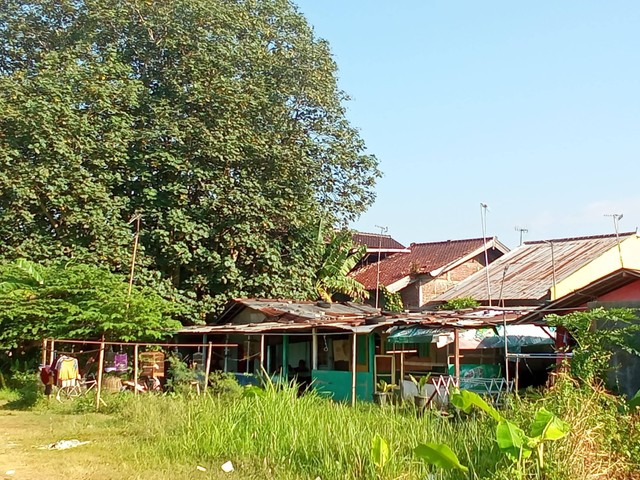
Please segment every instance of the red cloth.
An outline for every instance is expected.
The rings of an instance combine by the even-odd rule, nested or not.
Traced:
[[[54,380],[55,374],[53,370],[47,364],[40,369],[40,378],[44,385],[52,384]]]

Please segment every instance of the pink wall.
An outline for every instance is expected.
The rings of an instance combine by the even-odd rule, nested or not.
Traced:
[[[636,281],[632,283],[608,293],[603,295],[598,298],[598,301],[640,301],[640,280],[636,280]]]

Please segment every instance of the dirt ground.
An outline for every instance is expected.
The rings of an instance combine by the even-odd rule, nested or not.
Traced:
[[[135,458],[124,428],[118,426],[109,416],[94,413],[74,415],[42,411],[12,410],[0,404],[0,480],[84,480],[88,479],[123,480],[172,479],[170,480],[224,478],[229,480],[239,478],[236,471],[228,476],[209,467],[205,473],[194,466],[173,465],[168,469],[159,469],[150,462]],[[50,450],[38,448],[58,441],[72,439],[90,443],[65,450]]]

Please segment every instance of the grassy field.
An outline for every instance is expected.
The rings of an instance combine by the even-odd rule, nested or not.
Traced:
[[[283,388],[259,396],[235,395],[189,397],[117,394],[106,398],[107,406],[100,415],[92,412],[91,397],[63,405],[38,398],[25,402],[18,398],[7,397],[0,413],[0,474],[15,469],[14,475],[2,477],[23,480],[39,478],[63,479],[187,479],[198,478],[259,479],[268,478],[291,479],[511,479],[518,477],[495,443],[495,422],[484,414],[443,416],[435,412],[418,415],[412,407],[381,408],[370,404],[361,404],[354,408],[310,395],[297,398],[295,389]],[[640,479],[637,461],[640,451],[638,436],[638,419],[621,411],[621,402],[601,391],[576,388],[568,382],[544,396],[532,396],[525,401],[516,401],[504,414],[526,429],[535,409],[543,405],[570,422],[572,429],[568,436],[546,449],[546,471],[526,478],[567,479]],[[470,469],[469,473],[435,470],[418,459],[413,452],[416,445],[426,441],[446,443]],[[390,459],[383,469],[376,469],[371,456],[372,439],[378,433],[390,445]],[[39,450],[38,446],[73,438],[92,443],[64,451]],[[223,473],[220,466],[230,459],[236,468],[233,473]]]

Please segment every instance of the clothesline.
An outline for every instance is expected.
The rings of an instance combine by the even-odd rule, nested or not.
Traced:
[[[210,347],[214,348],[237,347],[239,344],[223,343],[225,344],[201,343],[166,343],[134,342],[120,342],[92,340],[77,340],[59,339],[49,338],[44,340],[46,340],[50,342],[72,344],[104,345],[127,346],[147,346],[170,347]]]

